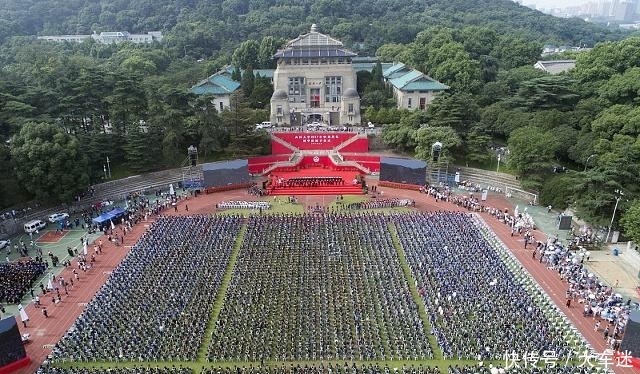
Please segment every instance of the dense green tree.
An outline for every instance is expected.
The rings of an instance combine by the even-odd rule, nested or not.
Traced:
[[[465,156],[465,160],[469,163],[473,163],[481,165],[485,164],[491,160],[492,155],[489,151],[492,138],[489,134],[478,125],[473,125],[463,138],[464,142]]]
[[[621,226],[624,231],[626,237],[627,237],[635,243],[640,243],[640,200],[634,200],[630,205],[628,209],[622,214],[620,221]]]
[[[110,123],[115,134],[124,134],[128,125],[137,124],[146,117],[147,100],[145,91],[140,77],[135,75],[131,76],[126,75],[120,77],[115,81],[113,90],[110,95],[105,98],[108,106]]]
[[[259,61],[260,44],[255,40],[248,40],[241,43],[235,50],[233,54],[232,61],[235,66],[241,69],[246,69],[249,67],[256,67],[260,66]]]
[[[574,80],[567,76],[561,75],[548,75],[520,83],[516,96],[513,99],[512,105],[515,107],[525,108],[527,110],[534,110],[547,109],[551,108],[564,111],[572,109],[578,101],[580,97],[573,89]]]
[[[11,154],[17,177],[20,184],[24,189],[41,201],[70,202],[78,191],[87,187],[89,180],[86,158],[80,153],[80,146],[78,140],[73,136],[65,132],[59,127],[52,124],[42,123],[26,123],[12,139],[11,146]]]
[[[249,97],[250,106],[256,109],[263,109],[269,107],[270,100],[273,93],[273,88],[270,82],[269,78],[258,75],[255,77],[253,87]]]
[[[250,96],[253,92],[256,80],[255,75],[251,66],[249,66],[243,71],[242,75],[241,86],[243,93],[244,98],[250,98]]]
[[[416,145],[415,150],[415,157],[427,161],[431,161],[432,157],[432,147],[435,142],[440,142],[442,145],[439,161],[451,163],[455,161],[455,155],[463,143],[461,138],[453,128],[445,126],[436,127],[424,126],[415,131],[415,141]]]
[[[405,153],[412,154],[415,150],[416,145],[415,136],[416,129],[409,126],[404,126],[397,124],[393,125],[385,126],[382,131],[382,140],[386,146],[400,153]]]
[[[599,90],[600,97],[614,104],[637,104],[640,98],[640,67],[633,67],[620,74],[613,75],[606,84],[603,84]]]
[[[389,43],[381,46],[376,50],[376,55],[381,61],[386,62],[392,62],[407,61],[406,56],[407,50],[407,46],[401,44],[393,43]]]
[[[540,192],[540,203],[546,206],[550,205],[557,209],[565,209],[572,205],[574,199],[573,192],[573,188],[576,182],[576,177],[572,174],[567,173],[563,174],[556,174],[545,182]]]
[[[621,74],[626,73],[627,69],[640,66],[640,37],[632,37],[613,43],[599,43],[588,53],[582,53],[578,57],[573,75],[583,82],[602,82],[607,80],[616,74]]]
[[[512,35],[507,35],[501,37],[495,45],[493,50],[490,55],[500,60],[500,66],[507,69],[528,65],[532,65],[538,60],[542,50],[542,44],[533,41],[529,41]]]
[[[284,44],[284,40],[278,40],[272,36],[265,36],[261,41],[258,52],[257,65],[254,66],[261,69],[271,68],[275,68],[276,60],[272,57],[277,51],[280,46]]]
[[[560,146],[551,132],[546,132],[540,128],[532,126],[527,126],[516,129],[509,136],[508,144],[510,153],[508,159],[508,166],[513,169],[523,176],[531,174],[539,174],[551,171],[554,161],[554,156],[557,149]]]
[[[435,126],[447,126],[456,130],[459,134],[463,134],[467,132],[470,125],[479,120],[479,109],[470,93],[464,92],[441,95],[429,105],[427,111],[429,115],[429,124]]]

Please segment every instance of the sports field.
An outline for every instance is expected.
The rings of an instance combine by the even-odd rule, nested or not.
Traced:
[[[431,373],[448,372],[451,365],[460,367],[460,372],[476,372],[478,364],[505,366],[503,343],[513,352],[512,360],[546,343],[547,361],[576,364],[566,353],[583,351],[588,344],[599,351],[596,338],[585,343],[571,325],[572,313],[561,313],[553,304],[563,286],[517,256],[518,238],[510,238],[504,228],[494,230],[513,252],[505,249],[489,227],[480,220],[463,218],[467,213],[420,213],[439,211],[460,211],[457,206],[432,200],[415,192],[401,191],[417,201],[415,210],[400,208],[351,212],[338,208],[332,213],[302,215],[295,203],[289,212],[281,202],[278,213],[261,216],[231,212],[210,217],[216,202],[244,198],[248,196],[208,196],[183,202],[178,212],[140,226],[126,241],[134,248],[125,259],[124,248],[107,248],[107,254],[118,254],[101,265],[121,264],[120,269],[86,274],[86,285],[75,297],[94,301],[75,310],[84,314],[56,348],[45,372],[146,372],[142,368],[158,368],[148,372],[376,372],[395,371]],[[526,319],[517,324],[518,300],[527,302],[537,323],[546,326],[546,340],[535,340]],[[488,248],[482,254],[462,244],[455,253],[446,251],[471,240]],[[435,277],[444,269],[466,269],[466,274],[445,277]],[[471,271],[479,263],[491,264],[493,271]],[[544,285],[553,289],[542,292],[533,279],[544,278]],[[93,293],[105,279],[108,284],[93,299]],[[534,271],[531,278],[521,271],[522,264]],[[518,297],[495,297],[507,295],[515,286]],[[435,230],[426,236],[421,228],[428,226]],[[316,207],[314,200],[304,202]]]

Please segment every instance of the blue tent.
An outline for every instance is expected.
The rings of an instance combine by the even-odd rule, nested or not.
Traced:
[[[91,221],[99,225],[103,224],[112,220],[116,220],[120,218],[125,215],[126,211],[125,209],[118,207],[116,207],[110,211],[102,214]]]
[[[92,219],[92,222],[100,225],[112,219],[112,216],[108,213],[104,213],[99,216],[95,218]]]

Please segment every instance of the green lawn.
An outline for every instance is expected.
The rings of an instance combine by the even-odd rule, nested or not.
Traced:
[[[282,196],[278,196],[275,200],[273,197],[265,198],[267,197],[257,198],[253,201],[268,201],[271,205],[271,209],[263,210],[261,214],[282,214],[286,213],[295,214],[304,214],[304,206],[300,204],[289,203],[286,197]],[[260,214],[259,210],[249,209],[216,209],[213,214],[236,215],[242,215],[246,217],[253,215]]]

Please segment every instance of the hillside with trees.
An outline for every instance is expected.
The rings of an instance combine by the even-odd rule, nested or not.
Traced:
[[[401,61],[452,87],[423,112],[397,110],[384,83],[380,68],[358,74],[358,87],[367,121],[386,124],[382,137],[389,149],[427,159],[431,143],[436,139],[444,143],[443,158],[453,163],[486,166],[496,159],[496,147],[509,147],[508,168],[521,177],[526,188],[540,192],[542,203],[558,207],[573,206],[581,217],[602,224],[612,215],[617,189],[626,192],[620,203],[622,226],[639,225],[638,188],[640,147],[638,121],[640,39],[575,19],[557,19],[507,1],[335,1],[244,1],[110,2],[0,1],[0,138],[7,145],[0,150],[0,167],[11,182],[0,186],[0,205],[13,205],[18,195],[50,202],[67,201],[76,193],[103,179],[104,161],[108,156],[117,173],[143,172],[182,165],[188,145],[196,145],[206,161],[270,152],[268,134],[251,131],[253,124],[266,119],[272,89],[267,79],[253,76],[252,69],[274,67],[271,55],[287,40],[307,31],[311,23],[316,23],[320,31],[342,40],[346,46],[362,55],[375,55],[383,62]],[[230,109],[219,112],[209,98],[192,96],[187,88],[228,64],[235,64],[234,78],[243,83],[240,91],[232,96]],[[161,30],[166,38],[160,43],[145,45],[126,43],[107,45],[88,40],[82,43],[53,43],[35,39],[36,35],[83,34],[105,31],[147,32]],[[593,47],[592,51],[579,54],[576,69],[563,75],[549,75],[532,67],[545,43]]]

